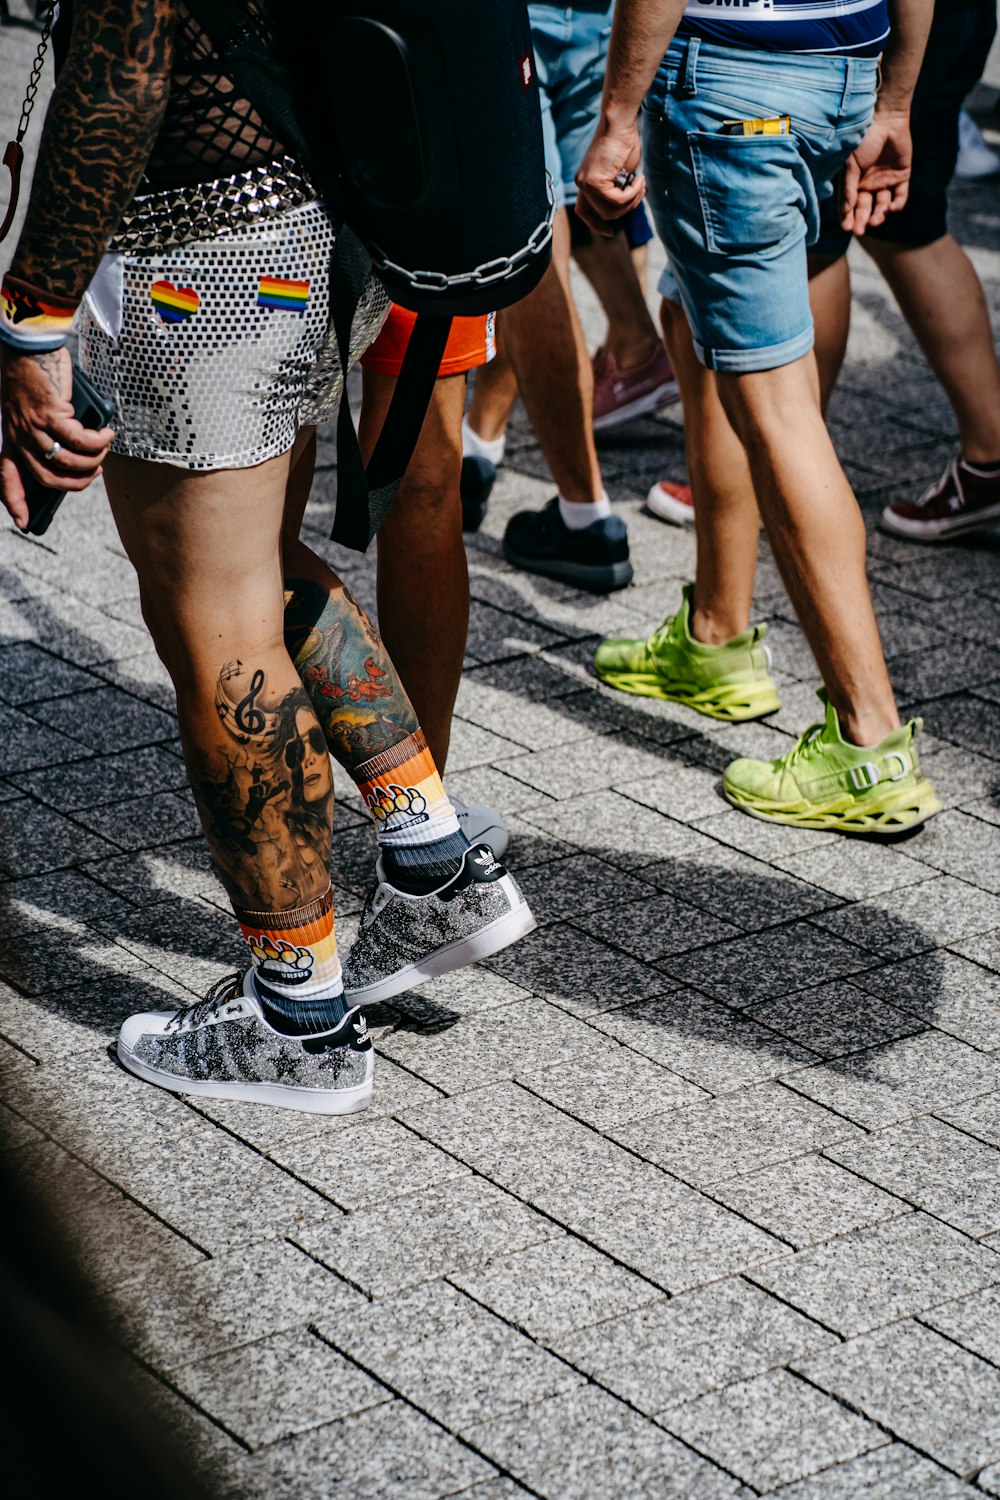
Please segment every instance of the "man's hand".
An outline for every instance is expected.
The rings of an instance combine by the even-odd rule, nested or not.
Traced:
[[[845,165],[841,195],[842,227],[860,237],[870,227],[877,227],[885,221],[887,213],[900,210],[907,202],[912,158],[912,147],[908,111],[876,110],[874,118],[864,137]]]
[[[610,222],[619,218],[640,203],[646,192],[645,178],[638,170],[641,158],[641,145],[636,121],[632,120],[628,125],[613,129],[603,117],[575,179],[580,192],[576,207],[577,213],[593,231],[609,239],[614,232]],[[615,179],[620,173],[637,172],[633,181],[625,188],[615,186]]]
[[[69,352],[64,348],[41,354],[29,354],[3,347],[0,353],[0,400],[3,440],[0,456],[0,486],[4,505],[20,530],[27,526],[28,512],[25,500],[25,480],[36,480],[49,489],[76,491],[85,490],[99,473],[114,433],[112,428],[95,431],[84,428],[74,415],[71,402],[72,366]],[[57,443],[60,448],[51,459],[44,458]]]

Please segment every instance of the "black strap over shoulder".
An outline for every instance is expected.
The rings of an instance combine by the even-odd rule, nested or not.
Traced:
[[[420,432],[437,377],[452,320],[423,313],[417,316],[383,428],[366,471],[345,390],[338,413],[337,434],[338,497],[332,539],[354,550],[365,551],[392,504]],[[372,268],[370,255],[349,225],[341,226],[331,264],[330,287],[331,312],[342,368],[347,369],[352,322]]]

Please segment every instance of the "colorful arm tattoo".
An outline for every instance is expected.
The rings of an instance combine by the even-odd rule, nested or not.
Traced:
[[[325,742],[306,694],[300,687],[282,694],[271,691],[264,670],[234,660],[221,669],[216,689],[216,710],[223,733],[216,749],[201,749],[190,757],[191,782],[212,853],[235,906],[245,910],[276,912],[302,907],[324,893],[328,885],[333,796],[332,776]]]
[[[70,50],[47,114],[25,222],[4,291],[7,326],[28,331],[39,313],[31,311],[30,298],[41,305],[41,317],[57,318],[79,302],[136,189],[158,131],[168,99],[177,0],[89,0],[76,6]]]
[[[293,577],[285,579],[285,643],[317,714],[331,753],[349,772],[413,735],[419,727],[415,713],[375,627],[351,593],[342,585],[331,592],[313,580]]]

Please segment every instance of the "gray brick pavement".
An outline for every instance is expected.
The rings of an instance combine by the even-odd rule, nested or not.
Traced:
[[[869,524],[874,595],[899,696],[927,720],[924,760],[948,811],[919,835],[888,847],[769,827],[737,815],[719,799],[719,771],[734,754],[779,754],[815,711],[815,672],[770,558],[761,557],[757,607],[769,619],[784,707],[767,725],[718,726],[677,705],[625,699],[596,684],[588,665],[601,633],[641,633],[671,609],[693,565],[693,538],[643,515],[639,500],[654,477],[683,474],[678,412],[635,423],[605,449],[609,489],[632,531],[638,576],[631,590],[604,601],[510,571],[497,544],[508,515],[550,494],[543,463],[519,419],[483,532],[468,543],[475,605],[448,780],[459,796],[493,801],[511,818],[511,856],[540,919],[540,932],[485,967],[430,984],[371,1014],[380,1053],[374,1109],[347,1122],[167,1096],[120,1074],[105,1052],[124,1013],[188,1000],[241,954],[187,794],[168,685],[141,622],[136,587],[99,491],[68,502],[45,542],[0,536],[0,1040],[3,1148],[71,1211],[65,1227],[136,1365],[133,1385],[211,1470],[219,1496],[363,1500],[781,1496],[785,1500],[941,1500],[1000,1491],[1000,577],[996,536],[929,552],[874,531],[878,507],[935,475],[955,445],[952,418],[882,285],[859,256],[853,338],[830,420]],[[1000,187],[956,187],[955,224],[971,241],[994,310],[1000,309]],[[345,934],[369,876],[373,845],[344,779],[334,882]],[[308,530],[322,546],[331,515],[333,454],[325,437]],[[2,32],[4,85],[28,66],[30,32]],[[353,590],[373,602],[371,560],[335,554]],[[585,321],[596,343],[601,321],[584,286]]]

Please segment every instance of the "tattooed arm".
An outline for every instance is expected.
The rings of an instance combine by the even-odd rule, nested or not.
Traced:
[[[35,287],[79,302],[134,193],[159,130],[168,99],[177,0],[88,0],[76,6],[69,52],[47,114],[27,213],[10,273]]]
[[[177,0],[88,0],[76,7],[70,50],[47,114],[26,219],[4,290],[4,306],[15,329],[23,313],[26,329],[42,299],[66,327],[136,189],[158,131],[167,102]],[[0,345],[0,395],[3,411],[3,455],[0,459],[0,488],[5,506],[20,528],[28,522],[23,480],[31,478],[52,489],[83,490],[97,475],[113,434],[108,430],[88,432],[74,419],[70,400],[72,379],[67,350],[46,348],[41,352]],[[61,450],[54,461],[44,459],[57,442]]]

